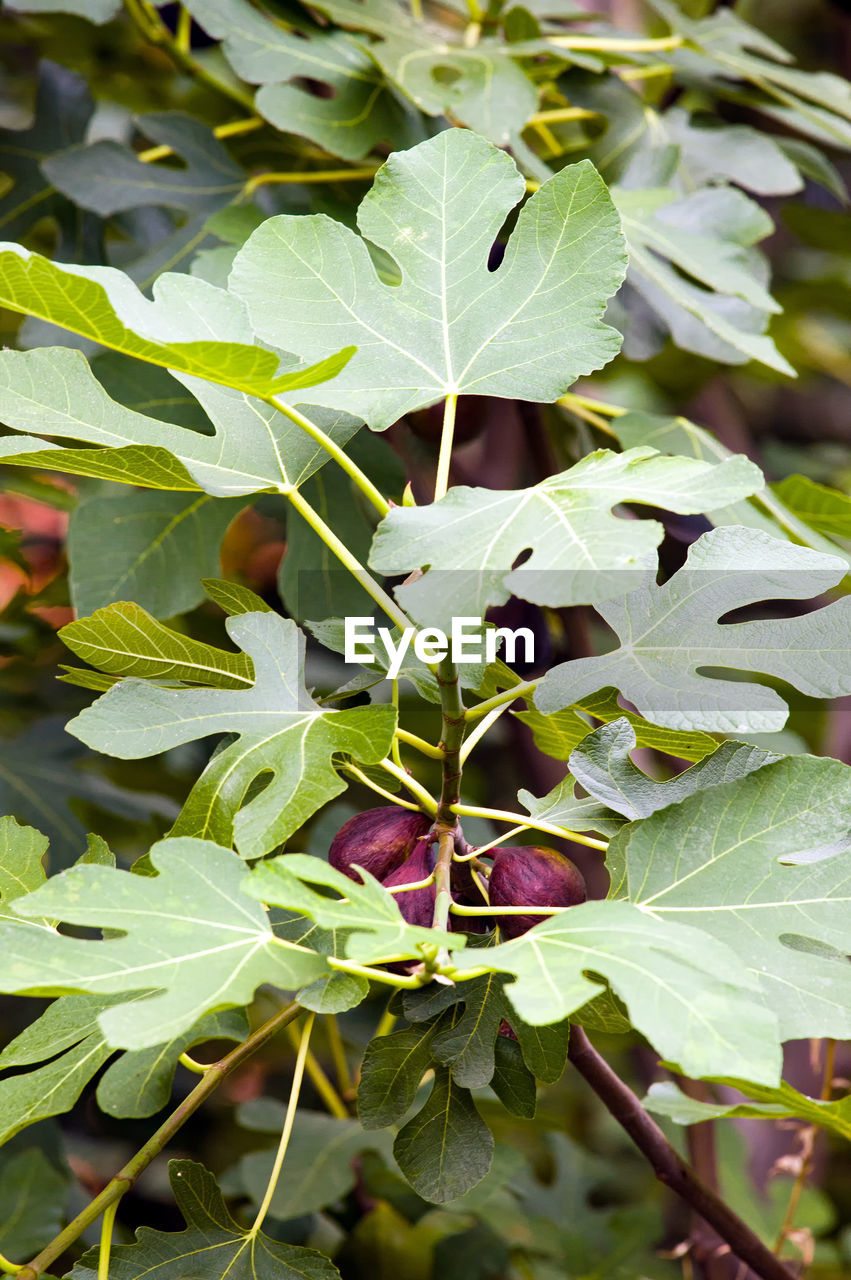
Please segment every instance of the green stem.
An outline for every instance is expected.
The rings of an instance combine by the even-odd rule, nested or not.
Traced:
[[[373,177],[377,171],[377,166],[344,169],[280,172],[272,172],[256,175],[248,180],[243,189],[243,197],[250,197],[260,186],[272,184],[277,185],[324,183],[355,181],[365,181]]]
[[[437,501],[447,494],[451,457],[453,445],[457,403],[457,394],[447,395],[445,401],[443,423],[433,501]]]
[[[370,479],[341,447],[319,427],[297,409],[273,396],[266,398],[267,403],[301,428],[327,452],[349,476],[358,488],[383,518],[390,511],[390,505]]]
[[[301,1035],[284,1125],[267,1187],[256,1217],[250,1231],[250,1236],[256,1236],[268,1212],[275,1192],[286,1154],[296,1113],[305,1067],[311,1033],[315,1019],[315,1013],[311,1012],[307,1016]]]
[[[413,811],[419,811],[422,806],[402,799],[375,783],[355,765],[351,764],[342,765],[342,771],[347,773],[354,777],[362,784],[397,806]]]
[[[252,95],[217,79],[187,50],[182,48],[160,17],[156,9],[142,0],[125,0],[126,10],[144,39],[167,52],[178,67],[216,92],[226,95],[250,113],[254,114],[254,104]]]
[[[220,1084],[282,1028],[297,1017],[302,1009],[294,1001],[270,1019],[240,1045],[212,1066],[191,1092],[144,1145],[94,1199],[31,1261],[15,1273],[23,1280],[35,1280],[79,1238],[81,1234],[132,1187],[142,1173],[163,1150],[178,1131]]]
[[[19,1264],[14,1264],[7,1259],[0,1253],[0,1272],[12,1275],[18,1275],[23,1270],[23,1266]]]
[[[535,680],[511,686],[513,687],[467,709],[465,713],[466,722],[476,720],[504,704],[512,702],[519,698],[527,699],[530,694],[534,692],[539,681]]]
[[[418,799],[423,810],[431,816],[435,816],[437,812],[437,805],[433,798],[427,790],[403,768],[400,768],[385,758],[379,762],[379,766],[396,778]]]
[[[178,1060],[185,1068],[195,1074],[203,1076],[211,1069],[212,1064],[203,1064],[198,1062],[185,1053],[180,1053]]]
[[[306,1056],[306,1070],[314,1087],[324,1103],[330,1114],[340,1119],[350,1119],[350,1114],[343,1100],[339,1095],[313,1052],[309,1049]],[[293,1046],[298,1049],[299,1045],[299,1037],[295,1027],[291,1024],[287,1031]]]
[[[109,1280],[109,1268],[114,1224],[121,1197],[108,1206],[103,1215],[101,1231],[101,1238],[98,1259],[98,1265],[97,1280]]]
[[[442,760],[444,756],[443,748],[435,746],[414,734],[397,727],[396,736],[400,742],[405,743],[421,753],[433,759]]]
[[[507,702],[495,707],[485,716],[479,722],[476,727],[465,739],[460,754],[461,763],[464,763],[477,743],[489,730],[493,724],[508,707]]]
[[[360,563],[348,548],[300,493],[297,489],[287,489],[284,494],[293,506],[354,577],[362,587],[396,625],[403,629],[410,626],[410,621],[399,607]]]
[[[454,814],[481,817],[496,821],[504,821],[571,840],[576,843],[604,851],[608,849],[608,843],[560,826],[511,812],[483,807],[456,804],[451,808]]]
[[[343,1042],[336,1016],[331,1014],[325,1016],[325,1022],[331,1056],[333,1061],[339,1091],[345,1099],[351,1100],[353,1093],[353,1081],[349,1069]]]

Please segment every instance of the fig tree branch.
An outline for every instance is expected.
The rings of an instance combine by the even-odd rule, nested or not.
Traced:
[[[583,1029],[573,1024],[570,1031],[568,1058],[652,1166],[657,1179],[690,1205],[719,1235],[737,1258],[763,1280],[795,1280],[793,1274],[718,1195],[698,1179],[695,1173],[673,1148],[657,1124],[643,1108],[638,1098],[593,1047]]]

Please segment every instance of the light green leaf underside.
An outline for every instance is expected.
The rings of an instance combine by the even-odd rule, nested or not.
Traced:
[[[333,767],[332,757],[344,753],[365,764],[375,764],[389,752],[396,716],[392,706],[367,706],[345,711],[322,710],[303,689],[304,638],[293,623],[271,612],[241,614],[226,620],[227,633],[253,664],[254,682],[249,688],[169,688],[130,678],[116,685],[69,723],[68,730],[92,748],[126,759],[149,756],[212,734],[237,733],[238,739],[215,754],[194,787],[173,830],[176,835],[204,836],[235,844],[244,856],[255,857],[275,849],[319,808],[346,788]],[[241,677],[245,668],[233,669],[232,655],[222,654],[218,670]],[[244,803],[253,782],[263,775],[272,775],[264,789]],[[152,645],[161,646],[163,629],[154,627]],[[121,642],[125,643],[126,612],[120,616]],[[205,655],[190,645],[190,664]],[[166,638],[168,660],[175,653],[174,643]],[[136,612],[131,620],[152,631]],[[148,647],[143,654],[147,662],[156,655]]]
[[[591,604],[630,589],[638,570],[647,569],[664,532],[659,522],[627,520],[611,514],[614,506],[629,501],[679,512],[696,512],[758,491],[764,484],[760,471],[744,457],[732,458],[720,466],[662,455],[643,447],[620,454],[596,450],[570,469],[527,489],[508,491],[455,487],[438,502],[422,507],[393,509],[377,529],[370,560],[372,566],[390,574],[433,565],[432,571],[396,591],[401,604],[421,620],[446,628],[452,614],[483,615],[488,606],[503,603],[513,594],[542,605]],[[520,554],[531,549],[532,554],[518,569],[512,569]]]
[[[756,530],[730,526],[711,531],[691,546],[685,566],[659,587],[649,574],[641,586],[596,607],[621,640],[621,647],[606,655],[568,662],[552,668],[533,695],[536,706],[545,714],[560,710],[601,687],[614,686],[649,720],[675,728],[731,733],[775,731],[783,727],[787,714],[786,702],[774,690],[755,683],[717,679],[700,669],[719,668],[772,675],[814,698],[831,698],[851,693],[851,599],[847,598],[798,617],[721,624],[716,620],[731,611],[767,599],[806,599],[825,591],[843,577],[844,561],[784,542]]]
[[[784,487],[798,478],[792,476],[784,484],[764,488],[750,500],[740,501],[705,513],[716,527],[733,524],[756,528],[774,535],[786,537],[827,554],[845,554],[851,564],[851,555],[824,537],[807,518],[813,511],[813,500],[816,496],[809,488],[806,501],[800,488],[793,494]],[[665,417],[638,412],[629,412],[615,418],[610,426],[624,448],[648,445],[666,453],[694,457],[709,461],[722,461],[734,455],[707,430],[683,417]],[[804,510],[797,510],[781,495],[788,491],[794,500],[803,502]]]
[[[208,842],[184,838],[161,841],[151,849],[150,859],[158,874],[146,877],[97,865],[80,865],[58,875],[16,904],[17,921],[5,921],[0,928],[4,959],[0,990],[24,994],[112,994],[154,991],[152,995],[112,1005],[100,1014],[98,1023],[108,1043],[115,1048],[144,1049],[185,1033],[204,1013],[249,1004],[257,986],[267,981],[289,992],[328,972],[324,959],[313,952],[292,947],[274,937],[265,911],[239,891],[247,870],[237,854]],[[37,922],[45,916],[80,925],[124,932],[99,942],[63,936]]]
[[[357,214],[362,235],[392,256],[401,271],[401,283],[391,287],[379,280],[363,238],[324,216],[270,218],[251,237],[235,260],[228,287],[245,301],[257,334],[307,359],[320,358],[342,345],[358,347],[357,353],[330,385],[313,388],[311,402],[359,414],[376,430],[389,426],[406,412],[452,394],[471,393],[554,401],[577,377],[606,363],[618,351],[620,336],[601,322],[605,302],[621,283],[625,263],[617,214],[599,177],[589,162],[566,167],[525,204],[498,271],[487,270],[488,253],[506,217],[523,195],[524,182],[509,156],[473,133],[452,128],[406,152],[397,152],[383,166]]]
[[[0,352],[0,415],[8,427],[99,447],[92,450],[69,449],[29,436],[7,437],[0,441],[0,461],[72,471],[155,488],[200,488],[223,497],[298,486],[327,460],[326,452],[278,410],[242,392],[198,378],[179,377],[206,411],[216,430],[214,435],[205,435],[122,406],[106,393],[80,352],[65,348],[42,348],[27,352]],[[358,426],[348,415],[318,413],[314,418],[338,444],[346,443]]]
[[[851,769],[835,760],[798,756],[782,758],[743,778],[710,788],[623,830],[610,847],[610,857],[625,866],[627,896],[662,927],[671,922],[688,925],[735,950],[742,974],[758,981],[779,1020],[783,1039],[830,1035],[843,1040],[851,1033],[851,963],[847,960],[848,921],[851,916]],[[725,1067],[720,1074],[749,1076]]]
[[[505,987],[505,993],[522,1018],[533,1026],[559,1020],[578,1010],[600,992],[600,980],[587,976],[601,974],[627,1006],[631,1021],[666,1059],[675,1063],[688,1075],[699,1077],[730,1070],[730,1062],[737,1062],[736,1073],[773,1086],[779,1076],[780,1050],[775,1018],[762,1002],[754,976],[742,977],[742,966],[734,951],[698,929],[648,916],[632,902],[585,902],[538,925],[520,938],[484,951],[478,948],[454,957],[459,971],[483,968],[513,974],[516,979]]]

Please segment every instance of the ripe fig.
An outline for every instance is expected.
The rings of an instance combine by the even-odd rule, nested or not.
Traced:
[[[431,820],[423,814],[395,806],[388,806],[368,810],[354,816],[341,827],[332,841],[329,851],[329,861],[331,865],[354,880],[360,879],[353,869],[354,864],[362,867],[382,883],[389,874],[401,866],[416,849],[418,840],[430,830]]]
[[[434,868],[436,847],[422,840],[408,859],[384,878],[383,883],[386,888],[412,883],[426,878]],[[432,926],[435,901],[435,885],[431,885],[415,890],[394,895],[402,916],[409,924],[425,927]]]
[[[586,887],[583,877],[573,862],[559,852],[546,847],[517,847],[501,846],[495,851],[493,866],[489,882],[489,897],[493,907],[532,905],[569,907],[583,902],[586,897]],[[518,915],[497,916],[501,933],[507,939],[516,938],[547,917],[536,915]]]

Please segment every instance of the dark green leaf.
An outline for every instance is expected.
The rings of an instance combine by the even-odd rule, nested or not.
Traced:
[[[455,1083],[450,1070],[438,1067],[435,1072],[433,1088],[423,1107],[399,1132],[394,1143],[394,1154],[401,1170],[416,1192],[425,1199],[437,1203],[453,1200],[464,1194],[484,1178],[491,1164],[494,1142],[492,1134],[482,1119],[469,1092]]]

